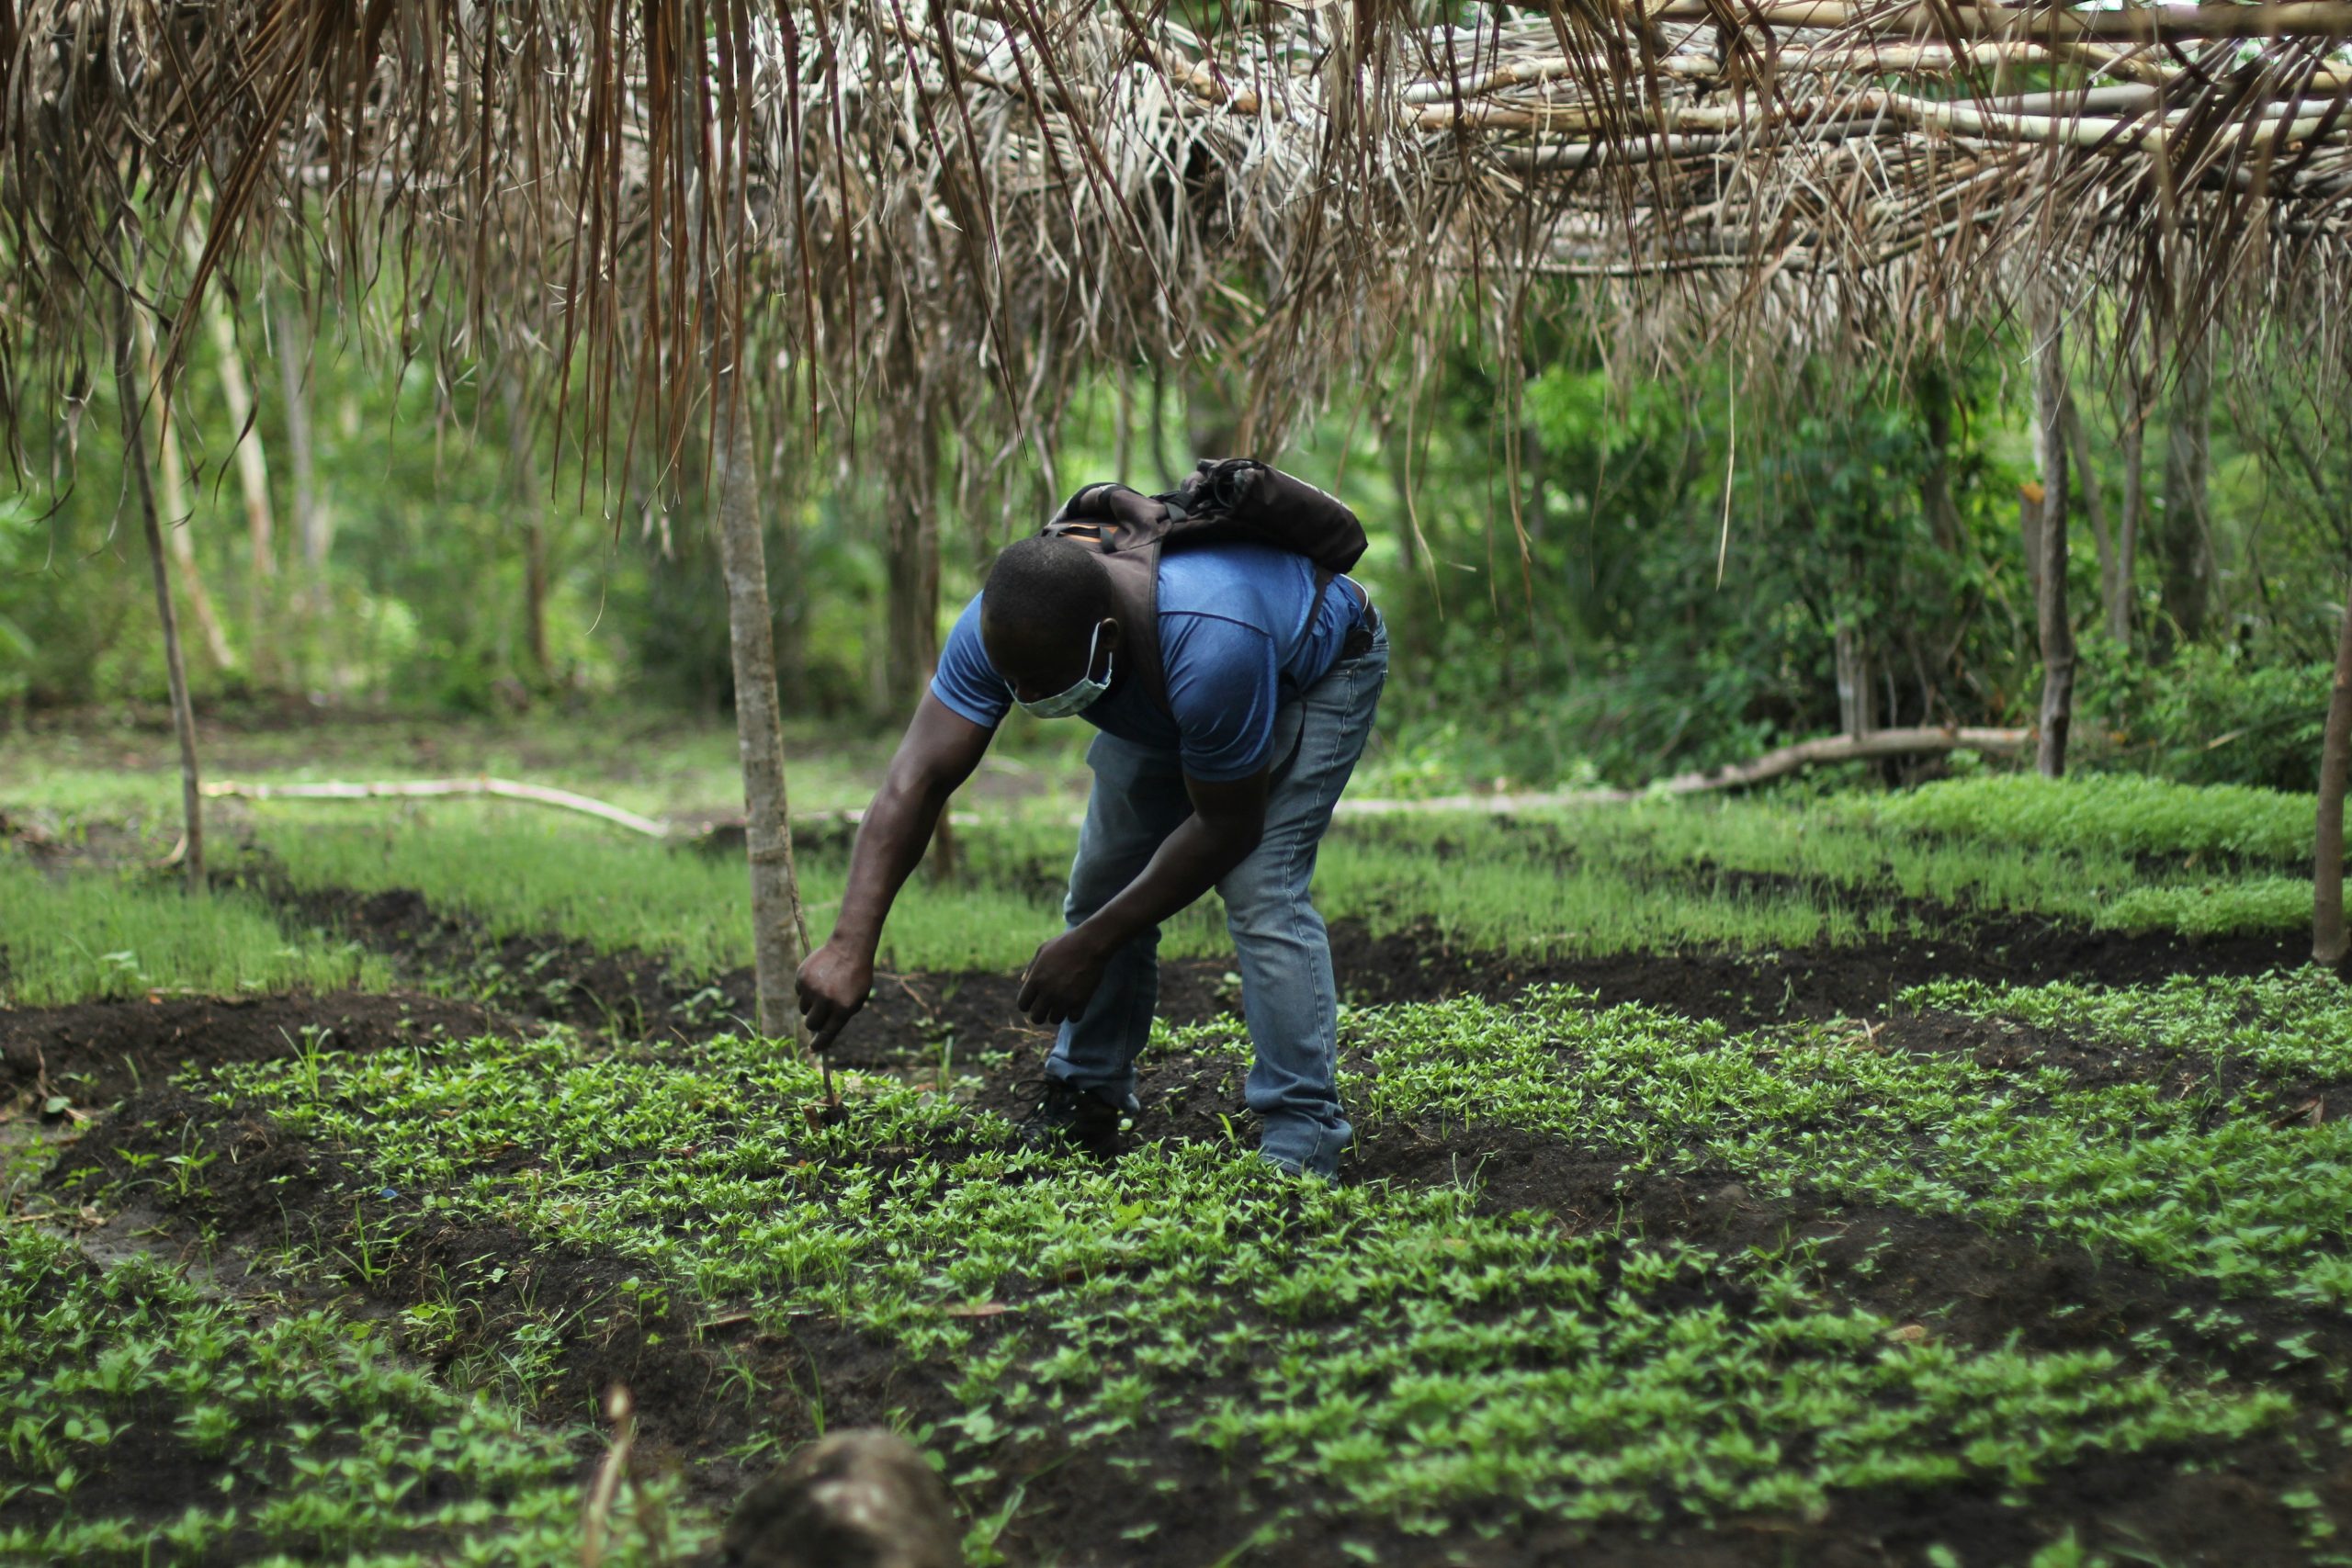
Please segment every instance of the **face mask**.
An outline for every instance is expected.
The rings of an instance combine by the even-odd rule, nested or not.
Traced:
[[[1101,634],[1101,623],[1097,623],[1090,641],[1085,673],[1078,682],[1059,694],[1035,701],[1024,701],[1014,695],[1015,703],[1033,716],[1047,719],[1074,716],[1085,710],[1109,688],[1112,676],[1111,661],[1106,660],[1104,676],[1099,681],[1090,678]]]

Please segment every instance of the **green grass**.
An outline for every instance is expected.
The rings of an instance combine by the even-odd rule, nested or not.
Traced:
[[[738,744],[731,720],[682,717],[656,709],[610,705],[575,714],[547,708],[513,719],[352,717],[279,728],[199,721],[199,753],[205,779],[278,783],[409,779],[490,774],[571,789],[648,816],[708,819],[741,816],[742,788]],[[14,735],[0,751],[0,808],[18,818],[41,810],[62,827],[83,820],[150,823],[168,844],[179,809],[177,757],[169,726],[100,723]],[[801,813],[831,812],[865,805],[899,738],[895,729],[855,730],[810,719],[788,723],[786,739],[792,807]],[[1046,727],[1023,720],[994,749],[969,793],[997,800],[1035,798],[1068,809],[1083,795],[1082,739],[1074,726]],[[209,806],[220,820],[238,820],[245,807],[220,800]],[[322,812],[364,820],[374,806],[334,806]]]
[[[269,829],[261,840],[275,864],[299,889],[417,889],[436,908],[467,913],[492,938],[550,934],[586,941],[607,951],[637,949],[666,957],[681,972],[703,976],[752,963],[747,874],[740,857],[672,848],[520,810],[488,816],[445,807],[385,826],[309,824],[296,830]],[[894,910],[882,952],[887,967],[915,969],[1014,968],[1059,926],[1058,903],[979,876],[966,886],[942,888],[918,877]],[[798,866],[810,925],[820,940],[838,908],[846,859],[838,852],[803,854]],[[1215,930],[1198,914],[1175,923],[1177,931]]]
[[[2109,1351],[2054,1354],[1947,1345],[1838,1304],[1801,1245],[1736,1258],[1614,1233],[1566,1230],[1551,1214],[1479,1214],[1465,1190],[1294,1183],[1229,1145],[1141,1150],[1109,1170],[1013,1149],[1005,1125],[910,1088],[866,1082],[846,1125],[816,1128],[798,1111],[818,1089],[813,1070],[754,1042],[582,1056],[559,1040],[364,1057],[325,1052],[312,1075],[266,1063],[223,1070],[220,1101],[266,1107],[292,1130],[361,1151],[372,1177],[433,1194],[432,1212],[622,1254],[706,1303],[745,1303],[775,1333],[813,1314],[883,1337],[947,1382],[956,1411],[926,1432],[968,1509],[984,1514],[1017,1478],[1082,1448],[1150,1487],[1163,1478],[1149,1457],[1170,1437],[1340,1517],[1414,1531],[1518,1529],[1532,1522],[1815,1510],[1837,1490],[1984,1484],[2027,1492],[2048,1469],[2093,1453],[2239,1440],[2288,1418],[2284,1395],[2202,1388],[2124,1366]],[[1533,1066],[1486,1032],[1544,1040],[1580,1009],[1558,998],[1528,1016],[1470,1008],[1359,1014],[1359,1036],[1383,1042],[1381,1086],[1351,1086],[1374,1124],[1398,1109],[1389,1087],[1441,1061],[1478,1077],[1484,1095]],[[940,1148],[938,1158],[869,1167],[867,1154],[913,1145]],[[1686,1073],[1719,1040],[1687,1034]],[[1634,1016],[1618,1009],[1593,1026],[1623,1033]],[[1548,1083],[1582,1081],[1554,1063]]]
[[[532,1427],[498,1401],[455,1394],[397,1354],[382,1326],[313,1309],[262,1314],[218,1299],[159,1260],[141,1257],[102,1269],[63,1238],[12,1224],[0,1236],[0,1562],[119,1564],[224,1560],[282,1565],[333,1560],[355,1568],[437,1562],[555,1568],[581,1562],[580,1469],[561,1433]],[[710,1525],[676,1502],[676,1481],[648,1477],[617,1508],[607,1562],[625,1566],[665,1560],[637,1524],[659,1518],[683,1545],[699,1544]]]
[[[1375,933],[1421,928],[1453,944],[1540,957],[1721,947],[1770,951],[1924,932],[1917,900],[1968,910],[2041,913],[2094,925],[2201,934],[2292,928],[2309,919],[2309,885],[2288,878],[2149,872],[2119,851],[1974,842],[1883,828],[1842,804],[1804,808],[1765,803],[1659,802],[1539,814],[1515,821],[1472,814],[1341,822],[1322,848],[1316,898],[1328,918],[1361,920]],[[492,937],[551,935],[656,953],[697,976],[751,962],[743,874],[735,859],[679,851],[528,808],[461,805],[379,813],[365,820],[274,805],[255,813],[263,849],[300,888],[418,889],[436,907],[467,912]],[[918,876],[900,897],[884,937],[883,964],[900,970],[1016,969],[1059,924],[1059,891],[1077,834],[1067,823],[1030,818],[961,830],[966,876],[945,887]],[[838,907],[847,854],[839,846],[802,851],[800,867],[812,931],[821,940]],[[1167,923],[1162,952],[1171,956],[1219,956],[1231,951],[1213,897]]]
[[[2308,862],[2313,852],[2316,808],[2314,796],[2244,786],[2186,784],[2132,774],[2088,774],[2054,781],[2022,772],[1937,782],[1908,793],[1849,798],[1846,808],[1887,829],[1973,840],[2125,854],[2202,856],[2227,855],[2270,863]]]
[[[253,896],[229,888],[190,900],[176,885],[101,872],[51,878],[19,856],[0,850],[0,907],[7,915],[0,932],[0,1006],[45,1006],[83,1000],[140,998],[153,993],[225,996],[288,990],[385,989],[390,977],[384,961],[350,945],[287,931]]]
[[[2211,937],[2247,931],[2285,931],[2309,927],[2313,916],[2314,886],[2309,879],[2254,876],[2239,880],[2183,886],[2143,887],[2127,892],[2102,906],[2095,915],[2098,926],[2136,932],[2165,931],[2193,937]]]

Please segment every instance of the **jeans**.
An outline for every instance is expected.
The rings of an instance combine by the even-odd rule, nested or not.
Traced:
[[[1341,661],[1278,712],[1263,837],[1252,853],[1218,884],[1243,982],[1243,1010],[1255,1054],[1245,1102],[1261,1120],[1261,1153],[1283,1168],[1329,1176],[1352,1134],[1336,1090],[1336,992],[1326,926],[1308,897],[1317,857],[1332,809],[1369,738],[1387,669],[1389,646],[1383,629],[1362,656]],[[1100,734],[1087,754],[1094,778],[1065,902],[1066,919],[1074,927],[1116,896],[1143,870],[1163,840],[1193,813],[1177,755]],[[1114,953],[1083,1013],[1062,1026],[1046,1066],[1047,1074],[1115,1102],[1125,1103],[1134,1092],[1136,1058],[1147,1043],[1157,999],[1159,927],[1134,936]]]

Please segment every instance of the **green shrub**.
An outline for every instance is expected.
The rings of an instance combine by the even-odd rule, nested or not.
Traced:
[[[2320,743],[2332,685],[2332,671],[2326,663],[2258,665],[2236,646],[2184,648],[2168,664],[2153,665],[2122,653],[2102,638],[2087,647],[2080,722],[2112,738],[2123,758],[2163,776],[2191,784],[2238,784],[2289,791],[2315,790]]]

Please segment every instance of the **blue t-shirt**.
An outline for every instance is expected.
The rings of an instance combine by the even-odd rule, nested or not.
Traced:
[[[1167,550],[1160,558],[1158,581],[1159,639],[1172,718],[1136,681],[1124,679],[1080,715],[1104,731],[1133,743],[1177,753],[1186,774],[1212,783],[1245,778],[1268,763],[1279,704],[1327,673],[1360,613],[1360,600],[1345,579],[1335,578],[1318,600],[1314,591],[1317,568],[1302,556],[1255,544],[1210,544]],[[945,706],[970,722],[993,728],[1012,706],[1009,685],[989,660],[980,632],[981,596],[974,595],[956,622],[939,659],[931,691]]]

